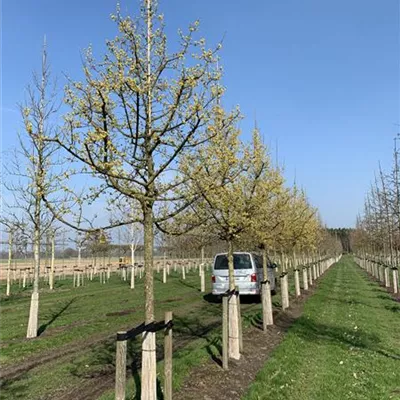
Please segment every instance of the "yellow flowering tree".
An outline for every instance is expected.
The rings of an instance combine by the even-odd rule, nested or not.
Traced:
[[[228,253],[229,286],[230,290],[235,290],[235,282],[233,256],[234,242],[248,229],[256,215],[260,206],[258,193],[263,182],[269,174],[270,165],[263,148],[258,131],[254,131],[252,145],[245,146],[239,139],[240,132],[234,125],[236,114],[226,114],[220,105],[214,108],[214,117],[213,122],[210,126],[216,133],[207,145],[202,147],[196,155],[186,159],[182,169],[187,173],[193,191],[201,197],[194,207],[195,213],[200,219],[206,219],[209,231],[213,232],[227,245]],[[236,359],[240,359],[239,342],[239,326],[237,304],[237,298],[234,294],[229,300],[229,357]]]
[[[195,199],[182,192],[181,187],[187,182],[178,169],[178,159],[181,154],[192,150],[208,140],[215,133],[206,129],[212,106],[222,90],[218,82],[221,74],[216,65],[216,52],[219,46],[214,49],[207,48],[204,39],[197,39],[198,21],[191,25],[186,33],[179,31],[179,49],[173,53],[168,52],[163,16],[157,13],[156,6],[152,0],[144,0],[141,17],[137,19],[122,16],[119,10],[112,17],[120,31],[115,38],[106,42],[106,52],[102,60],[96,61],[90,48],[86,54],[83,83],[70,80],[65,93],[65,103],[71,110],[65,117],[64,130],[52,138],[73,160],[81,164],[83,173],[92,174],[96,182],[85,199],[91,202],[98,198],[107,197],[111,203],[123,198],[138,205],[137,212],[102,228],[110,228],[138,222],[143,225],[145,274],[145,323],[149,324],[154,321],[153,266],[154,225],[163,223],[186,209]],[[155,333],[147,332],[143,338],[141,398],[154,400],[156,396],[156,372]],[[75,227],[76,223],[64,217],[63,222]],[[89,229],[80,225],[79,229]]]

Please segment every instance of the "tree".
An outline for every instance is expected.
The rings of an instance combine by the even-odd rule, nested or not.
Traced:
[[[228,252],[229,286],[231,291],[235,289],[233,254],[234,243],[249,227],[258,210],[259,204],[257,195],[262,181],[268,174],[269,165],[266,161],[264,149],[261,144],[258,131],[253,132],[253,141],[251,146],[244,146],[239,139],[240,131],[233,126],[238,117],[237,111],[226,115],[221,106],[215,106],[214,111],[214,118],[210,128],[216,132],[215,136],[193,156],[187,158],[182,168],[190,178],[191,185],[194,192],[201,194],[201,199],[194,209],[194,213],[198,218],[209,221],[208,228],[227,244]],[[229,356],[235,359],[240,359],[239,342],[239,325],[237,305],[237,295],[232,295],[229,300]]]
[[[84,249],[85,243],[86,243],[88,239],[88,235],[84,234],[81,232],[77,232],[75,237],[72,241],[75,245],[78,253],[77,264],[78,268],[81,268],[82,250]]]
[[[129,217],[107,228],[139,222],[143,225],[144,237],[145,285],[145,323],[154,322],[153,269],[154,225],[167,220],[186,208],[194,201],[179,192],[185,180],[177,170],[177,161],[181,154],[207,141],[212,134],[206,129],[212,104],[221,91],[219,84],[220,70],[215,68],[215,51],[207,48],[203,39],[195,40],[194,35],[198,26],[197,22],[191,25],[187,34],[180,33],[180,49],[171,55],[167,51],[167,39],[162,15],[157,15],[156,5],[150,0],[145,0],[140,22],[121,15],[119,11],[112,17],[119,29],[119,35],[108,41],[106,54],[102,62],[96,62],[89,48],[84,65],[85,82],[70,82],[66,90],[65,101],[71,110],[65,118],[65,130],[52,138],[68,155],[82,164],[84,173],[90,173],[103,182],[90,191],[90,199],[103,195],[112,197],[111,201],[125,197],[138,203],[141,210],[135,220]],[[143,337],[142,374],[142,399],[155,399],[156,388],[155,333],[149,332]],[[70,226],[77,226],[63,218]]]
[[[250,229],[250,238],[263,253],[263,276],[264,280],[268,279],[267,269],[268,257],[268,249],[272,248],[277,241],[276,237],[277,231],[282,221],[281,217],[283,208],[288,202],[289,198],[288,194],[288,190],[283,187],[284,181],[279,168],[272,168],[270,159],[265,146],[261,144],[260,133],[255,129],[253,141],[254,145],[253,151],[256,162],[256,168],[262,172],[259,182],[254,201],[258,204],[258,211],[252,219]]]
[[[280,247],[287,250],[289,252],[293,252],[296,248],[300,251],[316,251],[317,235],[320,223],[317,217],[317,210],[310,205],[304,190],[299,190],[295,184],[288,194],[288,200],[281,215],[282,222],[278,241]]]
[[[14,221],[13,224],[20,227],[26,236],[33,238],[34,265],[34,276],[27,334],[27,338],[37,337],[39,308],[40,245],[42,239],[50,228],[54,220],[54,216],[47,211],[43,203],[43,196],[47,197],[49,204],[55,201],[62,201],[54,196],[60,186],[59,173],[55,174],[54,169],[58,164],[54,159],[55,145],[45,140],[52,132],[53,128],[51,124],[52,119],[57,111],[55,87],[51,84],[50,70],[47,58],[46,44],[44,45],[40,75],[33,74],[33,83],[27,89],[27,98],[24,104],[20,106],[21,117],[24,125],[24,132],[19,137],[19,149],[14,152],[14,158],[7,164],[6,171],[13,179],[4,185],[13,197],[13,204],[6,207],[9,219]]]
[[[363,213],[357,217],[356,231],[352,232],[350,238],[352,247],[355,251],[363,253],[364,255],[368,253],[380,258],[381,260],[398,266],[399,262],[400,238],[400,196],[399,165],[397,143],[398,137],[394,140],[393,164],[389,173],[382,170],[380,163],[378,166],[378,173],[375,177],[366,196]]]

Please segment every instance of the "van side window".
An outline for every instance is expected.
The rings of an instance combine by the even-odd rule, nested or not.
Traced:
[[[256,268],[262,269],[263,267],[263,262],[262,257],[258,255],[254,255],[255,265],[256,263]]]

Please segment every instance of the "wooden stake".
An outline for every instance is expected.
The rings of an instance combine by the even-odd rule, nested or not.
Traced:
[[[238,316],[238,321],[239,327],[238,325],[239,337],[239,351],[242,352],[243,350],[243,342],[242,327],[241,310],[240,299],[240,295],[238,289],[238,288],[236,289],[237,293],[237,298]]]
[[[222,300],[223,300],[222,331],[222,359],[223,369],[226,370],[228,369],[228,323],[229,325],[228,318],[228,296],[223,296]]]
[[[115,393],[115,400],[125,400],[126,382],[126,368],[127,346],[127,341],[125,340],[123,341],[117,341],[116,350],[116,370]],[[119,332],[119,334],[126,334],[126,332]]]
[[[172,400],[172,328],[166,328],[165,332],[164,341],[164,400]],[[165,324],[169,323],[172,319],[172,312],[168,311],[169,312],[165,312]]]
[[[11,286],[10,279],[11,271],[12,255],[13,237],[13,233],[11,229],[10,228],[8,235],[9,235],[8,240],[8,247],[9,245],[8,252],[8,256],[7,275],[7,279],[6,296],[10,296],[11,289],[10,291]]]

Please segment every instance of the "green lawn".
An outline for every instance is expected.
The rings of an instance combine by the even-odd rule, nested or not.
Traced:
[[[57,398],[58,394],[100,377],[104,374],[114,374],[115,337],[116,331],[133,327],[143,321],[143,280],[136,280],[136,289],[130,290],[128,282],[122,282],[118,276],[113,276],[107,284],[101,285],[97,280],[92,282],[86,281],[86,286],[73,289],[71,280],[57,281],[55,293],[45,289],[40,293],[40,337],[32,340],[25,339],[29,308],[30,288],[23,290],[16,285],[10,298],[1,297],[1,366],[8,368],[34,359],[41,360],[50,356],[49,360],[16,377],[3,382],[0,391],[0,399],[24,399],[29,400]],[[161,283],[162,273],[155,275],[156,319],[163,319],[165,311],[170,310],[174,311],[174,387],[178,388],[191,367],[208,359],[211,354],[219,354],[220,341],[221,304],[209,301],[210,296],[206,297],[199,291],[200,281],[197,271],[187,272],[187,279],[182,281],[179,273],[171,273],[167,284]],[[138,357],[140,344],[139,340],[130,342],[128,366]],[[243,304],[243,315],[251,315],[260,311],[259,302]],[[128,393],[135,393],[133,378],[128,381]],[[211,288],[211,280],[208,272],[206,279],[207,293]],[[161,356],[163,337],[161,333],[158,338]],[[113,399],[112,391],[104,394],[104,398]],[[61,352],[60,356],[51,358],[53,352]],[[4,284],[0,288],[3,293]]]
[[[292,326],[284,340],[274,352],[254,381],[243,400],[281,399],[312,400],[334,400],[357,399],[373,400],[400,399],[400,304],[375,283],[371,282],[365,273],[355,264],[350,256],[346,256],[327,272],[317,291],[306,303],[303,316]]]

